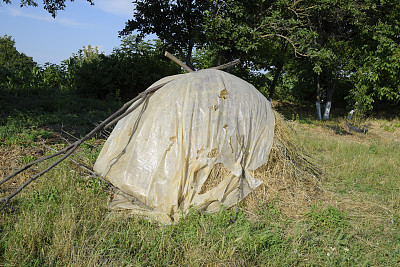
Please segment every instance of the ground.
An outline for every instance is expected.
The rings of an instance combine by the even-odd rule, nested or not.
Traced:
[[[314,266],[395,266],[400,264],[400,118],[395,116],[373,116],[361,121],[369,130],[367,134],[348,132],[344,111],[325,122],[315,120],[312,111],[304,112],[301,106],[292,105],[285,110],[280,109],[295,129],[301,145],[315,160],[321,170],[320,181],[324,192],[302,211],[285,214],[279,209],[279,203],[273,201],[264,204],[266,208],[250,215],[240,210],[235,219],[235,211],[223,210],[217,214],[204,214],[193,210],[178,223],[173,225],[161,225],[121,213],[110,212],[107,208],[108,194],[103,183],[87,175],[71,161],[65,162],[34,183],[14,198],[8,207],[0,213],[0,266],[31,265],[37,266],[70,265],[78,266],[165,265],[258,265],[283,266],[287,265]],[[103,119],[112,111],[109,104],[68,97],[54,104],[54,98],[44,97],[35,99],[35,107],[24,109],[26,100],[20,99],[14,110],[4,110],[0,126],[0,178],[22,165],[50,151],[43,144],[60,150],[71,137],[61,136],[61,128],[77,136],[81,135],[93,126],[93,122]],[[95,159],[102,141],[101,137],[84,145],[74,158],[90,167]],[[44,168],[43,163],[0,187],[1,196],[8,194],[31,175]],[[69,101],[76,101],[73,108]]]

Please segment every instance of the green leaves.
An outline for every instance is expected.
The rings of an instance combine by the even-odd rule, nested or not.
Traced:
[[[56,17],[57,11],[62,10],[66,7],[65,2],[68,0],[43,0],[44,9],[48,11],[53,17]],[[37,7],[38,6],[37,1],[33,0],[20,0],[20,7],[29,6]],[[9,4],[11,3],[11,0],[2,0],[4,3]],[[94,1],[92,0],[86,0],[92,5],[94,5]],[[73,2],[73,0],[69,1]]]
[[[136,8],[133,15],[133,19],[127,22],[124,29],[120,31],[120,35],[127,35],[138,30],[140,39],[149,34],[156,34],[159,39],[168,46],[174,49],[168,52],[174,53],[177,52],[189,67],[193,67],[191,62],[193,49],[200,46],[205,43],[204,24],[204,15],[206,11],[207,1],[201,0],[180,0],[176,1],[164,0],[157,0],[137,1],[134,2]]]
[[[179,68],[163,56],[162,45],[161,41],[143,41],[133,35],[124,37],[120,47],[115,49],[110,55],[105,55],[94,50],[86,49],[83,50],[69,59],[65,63],[71,76],[73,85],[79,95],[86,97],[124,101],[131,99],[144,90],[153,83],[163,77],[179,73]]]

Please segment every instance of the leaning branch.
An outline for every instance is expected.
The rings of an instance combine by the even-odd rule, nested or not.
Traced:
[[[75,149],[80,145],[77,143],[62,157],[45,169],[39,173],[35,175],[28,180],[17,189],[11,194],[5,198],[3,199],[4,203],[0,209],[0,211],[4,209],[5,207],[14,196],[15,196],[27,186],[32,182],[43,175],[44,174],[60,163],[62,161],[72,154]],[[62,154],[59,152],[55,153],[53,154]]]
[[[177,58],[168,52],[166,50],[165,55],[167,57],[177,64],[183,68],[188,72],[192,72],[194,71],[190,68]]]
[[[102,181],[106,183],[108,184],[106,185],[113,187],[114,189],[114,186],[103,178],[103,177],[99,175],[84,165],[75,160],[70,157],[67,157],[67,159],[74,163],[85,171],[89,173],[93,176],[98,178]],[[56,152],[58,151],[53,148],[48,146],[43,143],[42,143],[45,147]]]
[[[240,63],[240,59],[235,59],[237,60],[234,60],[230,62],[224,64],[211,68],[212,69],[222,70],[225,69],[230,68]]]

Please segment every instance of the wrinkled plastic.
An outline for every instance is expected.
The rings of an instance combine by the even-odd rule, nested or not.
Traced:
[[[251,176],[249,171],[254,170],[266,163],[273,142],[274,124],[274,115],[269,101],[250,84],[239,78],[219,70],[202,70],[195,72],[168,77],[157,82],[152,86],[170,81],[157,91],[145,102],[130,114],[118,122],[105,144],[94,166],[94,170],[106,178],[123,192],[137,199],[148,207],[152,212],[176,219],[193,205],[204,211],[216,212],[222,205],[229,207],[236,204],[239,198],[243,198],[262,183]],[[206,181],[213,166],[221,162],[230,173],[219,184],[205,192],[200,191]],[[118,198],[113,206],[119,208],[132,209],[139,213],[143,208],[131,203],[123,203]]]

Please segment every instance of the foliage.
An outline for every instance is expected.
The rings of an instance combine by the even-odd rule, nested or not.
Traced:
[[[190,68],[193,68],[192,61],[192,52],[194,48],[202,45],[205,41],[205,35],[203,26],[204,22],[204,14],[207,7],[207,1],[201,0],[180,0],[176,1],[166,0],[155,0],[139,1],[137,0],[133,2],[135,5],[135,10],[133,15],[133,19],[127,22],[125,28],[119,33],[122,35],[130,34],[135,31],[141,33],[137,36],[141,38],[147,35],[155,33],[164,45],[164,49],[168,48],[172,48],[171,53],[179,52],[178,53]]]
[[[374,0],[360,3],[353,12],[354,19],[353,22],[357,32],[350,43],[348,53],[351,59],[346,69],[354,84],[354,88],[350,91],[349,98],[353,103],[357,102],[359,110],[368,110],[372,108],[375,101],[382,100],[396,103],[400,103],[400,82],[399,78],[400,54],[400,16],[399,18],[400,7],[392,1],[380,1]]]
[[[15,42],[11,36],[4,35],[6,36],[0,37],[0,51],[1,49],[0,58],[0,90],[7,93],[12,92],[16,93],[29,83],[32,77],[30,69],[36,65],[31,58],[22,53],[18,52],[15,46]]]
[[[343,2],[332,0],[307,1],[213,1],[210,9],[207,13],[206,27],[209,49],[216,51],[217,57],[222,57],[223,61],[232,56],[241,57],[243,62],[249,61],[253,64],[245,64],[256,70],[263,70],[272,73],[265,90],[270,95],[274,92],[276,84],[278,93],[287,80],[293,82],[288,96],[296,99],[308,100],[313,98],[315,85],[314,76],[322,75],[320,82],[322,99],[330,100],[333,88],[337,93],[336,99],[342,102],[345,95],[350,106],[357,102],[360,110],[371,109],[375,100],[383,100],[399,103],[398,69],[399,19],[398,6],[390,1],[369,1]],[[281,74],[283,79],[279,79],[281,65],[285,66]]]
[[[15,41],[9,36],[0,37],[0,45],[2,53],[0,53],[0,90],[7,94],[20,95],[35,94],[33,95],[53,93],[59,91],[69,91],[69,86],[67,83],[67,78],[68,76],[64,67],[55,64],[47,63],[43,66],[37,64],[29,57],[24,54],[17,51],[15,47]]]
[[[43,3],[44,5],[44,9],[48,11],[53,17],[56,17],[57,12],[65,9],[66,5],[65,2],[68,0],[44,0]],[[37,7],[38,5],[37,1],[33,0],[20,0],[20,7],[29,6]],[[9,5],[12,1],[10,0],[3,0],[1,1]],[[94,1],[92,0],[85,0],[88,2],[92,5],[94,5]],[[75,0],[69,0],[72,2]]]
[[[307,213],[307,217],[311,220],[309,221],[314,224],[314,227],[324,230],[341,228],[345,228],[349,226],[349,224],[344,214],[334,207],[330,205],[324,209],[316,205],[312,205],[311,210]]]
[[[109,55],[105,55],[90,46],[79,51],[77,55],[72,56],[71,58],[64,62],[73,81],[71,82],[75,87],[76,92],[82,96],[103,99],[121,100],[126,101],[134,97],[160,78],[179,73],[179,68],[164,57],[160,48],[161,45],[159,41],[145,41],[139,40],[133,36],[127,36],[122,39],[121,46],[117,48]]]
[[[392,1],[384,0],[343,1],[329,0],[296,1],[286,0],[265,1],[229,0],[225,1],[183,0],[135,1],[136,10],[120,34],[124,36],[121,46],[108,55],[104,55],[94,47],[86,47],[58,66],[53,64],[38,66],[28,57],[16,51],[13,40],[6,36],[2,38],[2,44],[8,52],[0,55],[0,61],[4,62],[7,54],[7,64],[0,63],[0,91],[15,94],[44,94],[57,91],[78,93],[82,96],[125,100],[134,96],[156,80],[167,75],[178,73],[178,68],[163,58],[162,53],[167,50],[172,53],[177,53],[190,67],[200,69],[225,63],[237,58],[241,58],[241,65],[229,71],[255,85],[265,96],[301,102],[310,102],[317,95],[321,102],[335,101],[335,105],[354,107],[356,103],[361,114],[375,107],[380,102],[398,105],[400,101],[400,83],[398,78],[400,62],[400,43],[399,6]],[[65,8],[65,1],[45,1],[54,10]],[[158,42],[142,41],[149,34],[157,34]],[[34,5],[35,1],[23,1],[23,5]],[[138,36],[129,36],[136,31]]]
[[[59,65],[47,63],[43,66],[38,65],[30,58],[18,52],[14,46],[15,42],[8,36],[0,40],[5,52],[0,55],[0,90],[13,95],[26,95],[30,94],[37,95],[60,93],[71,93],[86,97],[124,101],[132,98],[156,81],[163,77],[179,73],[179,67],[163,56],[162,44],[159,40],[149,41],[140,40],[133,36],[126,36],[122,39],[120,48],[115,48],[111,55],[106,55],[98,50],[96,46],[88,46],[81,49]]]

